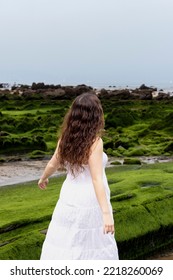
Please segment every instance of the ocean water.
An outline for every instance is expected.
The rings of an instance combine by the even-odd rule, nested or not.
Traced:
[[[149,87],[157,88],[159,90],[163,89],[164,90],[168,90],[173,91],[173,82],[171,81],[169,82],[159,82],[155,83],[147,82],[140,82],[142,83],[136,82],[122,83],[118,82],[106,83],[105,82],[101,83],[87,83],[87,85],[89,85],[93,87],[100,88],[129,88],[133,89],[138,88],[143,84],[144,84]]]

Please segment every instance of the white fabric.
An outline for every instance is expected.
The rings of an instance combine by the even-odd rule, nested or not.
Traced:
[[[59,199],[54,210],[52,217],[42,249],[41,260],[95,260],[114,260],[118,259],[118,252],[116,242],[114,236],[111,234],[103,234],[103,220],[101,210],[96,197],[88,165],[84,165],[84,170],[75,177],[68,170],[67,176],[62,186]],[[107,155],[103,152],[103,176],[104,184],[111,212],[113,211],[110,203],[110,191],[105,172],[105,168],[107,161]]]

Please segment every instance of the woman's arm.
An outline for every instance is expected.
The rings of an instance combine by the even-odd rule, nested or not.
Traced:
[[[52,157],[46,166],[46,167],[38,183],[39,188],[44,189],[45,189],[49,181],[48,182],[48,177],[49,177],[54,173],[55,173],[58,167],[57,155],[59,144],[59,140],[55,151]]]
[[[89,166],[95,191],[96,195],[97,198],[102,211],[103,216],[104,228],[104,233],[108,233],[109,232],[114,233],[114,223],[110,210],[107,198],[103,181],[103,142],[101,138],[100,138],[97,143],[93,151],[91,149],[91,154],[89,158]]]

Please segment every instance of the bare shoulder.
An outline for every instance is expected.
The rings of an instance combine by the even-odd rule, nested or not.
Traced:
[[[58,153],[59,146],[60,142],[60,138],[57,143],[57,144],[56,148],[55,153]]]
[[[103,142],[102,138],[98,137],[92,145],[91,148],[91,153],[95,152],[96,151],[103,150]]]
[[[93,143],[90,155],[88,160],[89,168],[90,166],[90,171],[92,171],[96,174],[92,176],[97,176],[95,175],[99,173],[97,172],[101,172],[102,168],[103,149],[103,140],[100,138],[98,139]]]

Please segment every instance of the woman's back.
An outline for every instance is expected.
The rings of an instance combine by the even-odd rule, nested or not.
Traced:
[[[89,165],[83,165],[83,170],[80,172],[75,176],[69,171],[71,170],[67,168],[67,176],[62,186],[60,194],[60,200],[65,203],[69,205],[71,205],[83,207],[90,207],[94,205],[98,206],[98,201],[95,193],[91,175],[90,172]],[[103,178],[106,191],[109,200],[110,196],[110,193],[105,173],[105,168],[108,160],[107,156],[104,152],[103,155]]]

